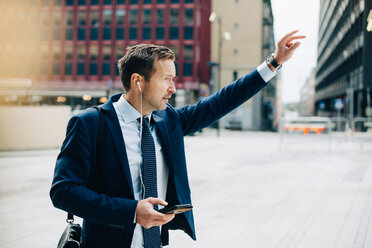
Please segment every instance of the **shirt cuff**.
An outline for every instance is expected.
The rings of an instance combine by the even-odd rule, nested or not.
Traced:
[[[265,60],[264,62],[257,67],[257,70],[258,72],[265,82],[266,82],[270,81],[273,77],[277,75],[277,71],[271,71],[271,70],[267,64]]]

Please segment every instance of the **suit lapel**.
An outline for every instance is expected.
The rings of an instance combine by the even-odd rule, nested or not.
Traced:
[[[127,181],[131,191],[134,200],[134,192],[133,188],[132,181],[126,149],[121,129],[117,115],[111,100],[115,101],[122,95],[120,94],[118,98],[115,94],[109,101],[102,106],[102,109],[106,110],[106,123],[107,127],[106,131],[110,133],[117,153]]]

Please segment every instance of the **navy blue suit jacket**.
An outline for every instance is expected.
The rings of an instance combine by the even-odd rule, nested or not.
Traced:
[[[111,97],[102,107],[106,131],[100,162],[97,166],[98,170],[93,184],[87,184],[92,168],[96,160],[96,143],[98,124],[98,111],[92,108],[86,110],[71,118],[68,124],[66,136],[57,159],[50,195],[54,206],[84,219],[82,236],[85,247],[130,247],[132,237],[135,225],[133,222],[137,204],[134,198],[132,182],[126,152],[125,144],[113,103],[118,100],[121,94]],[[157,134],[161,141],[166,164],[169,168],[169,177],[166,201],[170,204],[182,204],[191,203],[190,191],[187,173],[184,144],[184,137],[208,126],[234,109],[256,94],[260,90],[267,85],[255,69],[250,73],[222,89],[213,95],[193,105],[189,105],[179,108],[173,108],[169,104],[165,110],[152,112]],[[192,210],[185,213],[177,215],[173,220],[162,227],[162,245],[168,244],[168,229],[182,229],[192,238],[196,240],[193,215]]]

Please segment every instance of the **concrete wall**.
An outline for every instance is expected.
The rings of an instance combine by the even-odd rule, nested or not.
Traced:
[[[1,107],[0,105],[0,151],[11,150],[40,149],[49,148],[55,148],[60,147],[65,136],[66,125],[71,115],[71,110],[69,106],[13,106]]]

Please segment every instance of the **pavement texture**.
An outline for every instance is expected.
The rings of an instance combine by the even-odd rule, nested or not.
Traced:
[[[276,133],[224,131],[217,138],[215,130],[206,130],[202,133],[185,138],[189,174],[195,217],[197,241],[193,241],[181,231],[170,231],[170,247],[179,248],[208,247],[220,247],[289,248],[293,247],[310,248],[353,248],[372,247],[372,143],[356,143],[341,135],[331,139],[327,136],[282,136]],[[52,206],[48,195],[58,149],[53,150],[0,152],[0,247],[8,248],[25,247],[56,247],[58,239],[66,225],[65,220],[66,214]]]

